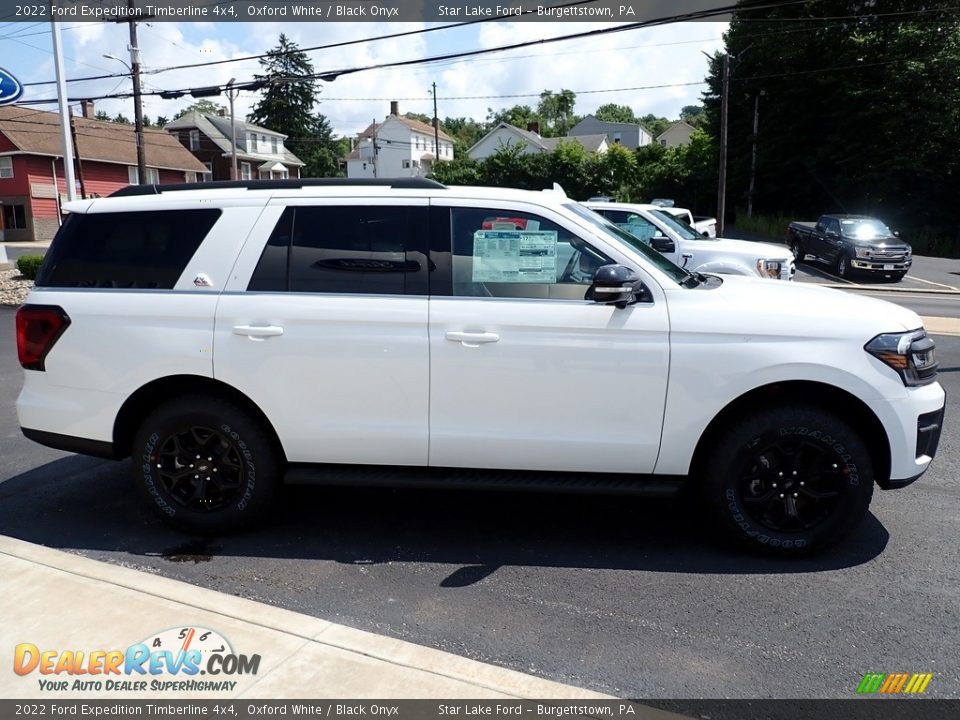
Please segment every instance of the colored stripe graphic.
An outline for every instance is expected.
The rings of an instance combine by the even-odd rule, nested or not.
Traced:
[[[857,688],[857,694],[870,694],[877,693],[890,695],[895,694],[923,694],[933,677],[932,673],[866,673]]]

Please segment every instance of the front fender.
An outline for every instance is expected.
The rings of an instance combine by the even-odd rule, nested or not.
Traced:
[[[698,264],[695,261],[690,263],[684,268],[691,272],[698,272],[722,274],[759,277],[755,269],[751,268],[745,263],[739,263],[719,261],[710,261]]]

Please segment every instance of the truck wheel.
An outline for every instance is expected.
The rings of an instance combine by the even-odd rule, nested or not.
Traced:
[[[837,258],[835,266],[836,274],[840,277],[848,280],[851,274],[849,257],[845,254],[841,253]]]
[[[202,533],[225,532],[249,525],[266,512],[279,484],[281,465],[280,454],[271,438],[251,415],[234,404],[217,396],[200,396],[175,399],[163,404],[147,417],[137,433],[132,450],[134,480],[148,501],[168,523],[185,530]]]
[[[805,261],[805,255],[802,249],[802,244],[799,238],[793,238],[790,243],[790,247],[791,251],[795,257],[796,262],[798,265]]]
[[[801,406],[760,411],[737,424],[724,433],[707,457],[702,474],[708,510],[728,536],[750,549],[783,555],[800,555],[827,548],[837,542],[860,523],[868,509],[872,497],[874,477],[871,459],[861,439],[845,421],[819,408]]]

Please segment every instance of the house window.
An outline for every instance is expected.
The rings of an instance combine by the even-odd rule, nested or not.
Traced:
[[[402,165],[404,169],[407,169],[411,167],[411,161],[409,160],[403,160],[403,161]]]
[[[614,144],[621,144],[621,140],[622,138],[621,133],[617,132],[613,134],[613,140]]]
[[[190,130],[189,149],[192,150],[198,150],[200,147],[200,138],[198,130]]]
[[[664,147],[668,144],[667,143],[666,139],[662,139],[660,142],[661,146],[665,146]]]
[[[273,154],[277,154],[278,152],[278,138],[276,137],[271,137],[271,149]]]
[[[139,174],[137,166],[128,166],[128,184],[135,185],[139,184]],[[146,171],[147,184],[159,184],[159,171],[155,168],[147,168]]]
[[[189,183],[193,183],[197,182],[197,173],[190,171],[185,171],[184,176],[185,182]]]
[[[6,157],[0,157],[0,178],[14,178],[13,163],[13,158],[8,156]]]
[[[256,134],[250,134],[249,138],[250,142],[250,148],[251,152],[257,152],[258,150],[257,142],[257,138]]]
[[[27,229],[25,207],[24,205],[3,205],[3,227],[6,229]]]
[[[212,161],[207,161],[209,162],[204,162],[204,166],[208,169],[202,174],[201,179],[202,182],[209,182],[213,180],[213,165]]]
[[[252,171],[251,164],[247,162],[243,162],[241,165],[241,180],[252,180]]]
[[[146,168],[146,171],[148,184],[159,184],[159,170],[155,168]]]
[[[128,166],[128,183],[131,185],[135,185],[139,184],[138,168],[134,166]]]

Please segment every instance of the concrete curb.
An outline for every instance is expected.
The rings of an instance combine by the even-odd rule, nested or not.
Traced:
[[[923,324],[928,333],[937,335],[960,336],[960,318],[950,317],[922,317]]]
[[[247,600],[129,568],[118,566],[0,535],[0,563],[8,590],[0,598],[0,614],[5,620],[4,641],[50,643],[45,647],[123,647],[161,629],[186,624],[218,628],[241,641],[238,652],[263,653],[261,672],[250,682],[240,683],[231,696],[247,698],[427,698],[608,699],[612,697],[406,642],[331,623],[317,618]],[[0,675],[0,697],[20,697],[36,695],[36,680],[9,674]],[[69,692],[61,697],[98,697],[103,693]],[[648,717],[679,718],[669,712]]]

